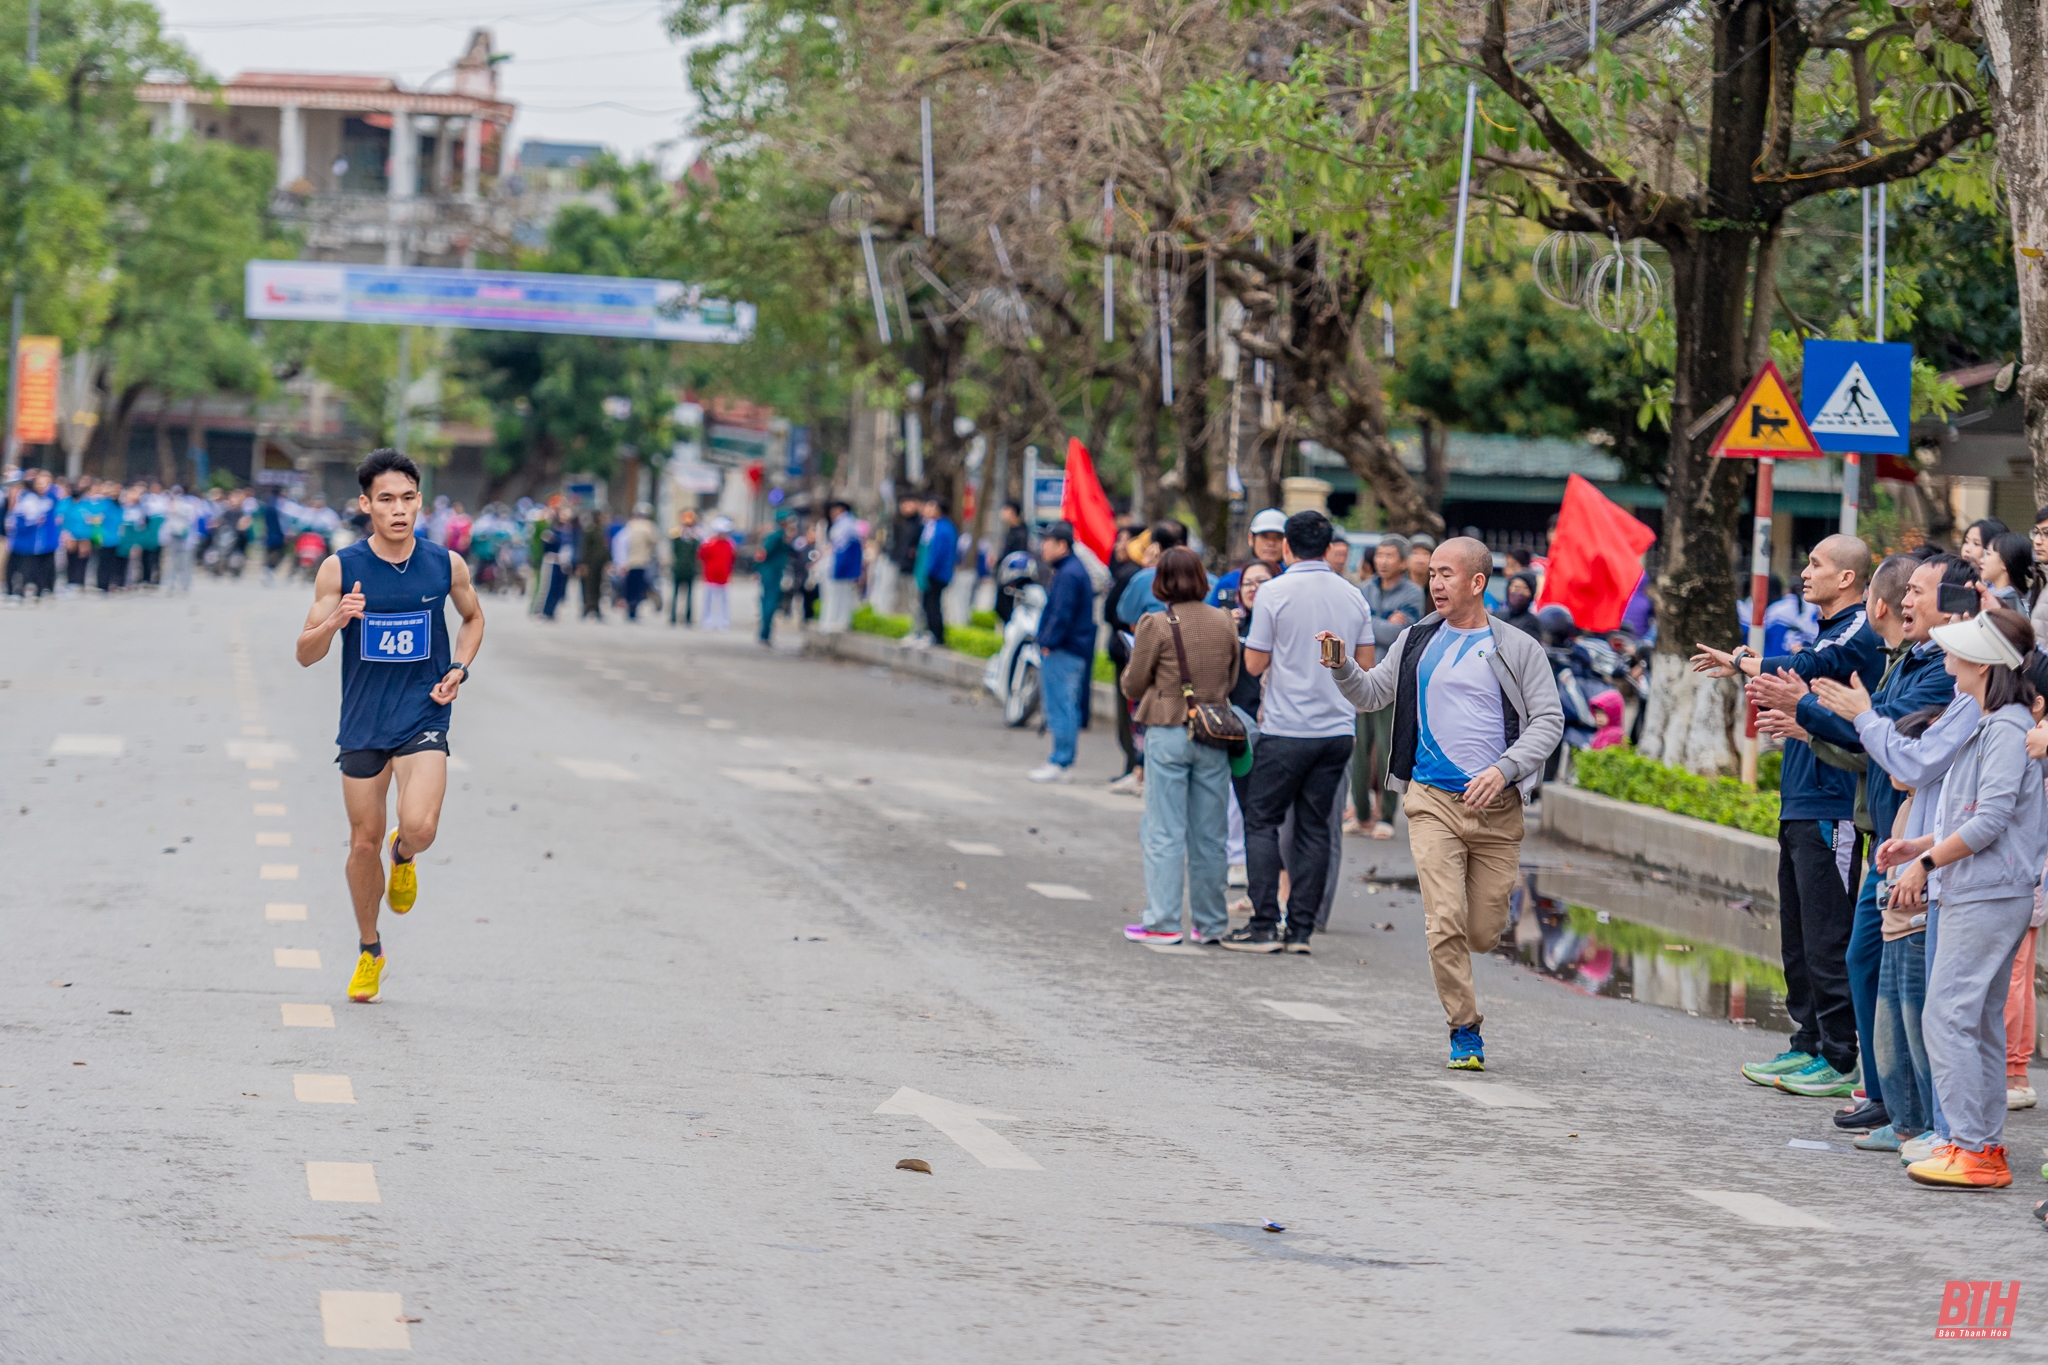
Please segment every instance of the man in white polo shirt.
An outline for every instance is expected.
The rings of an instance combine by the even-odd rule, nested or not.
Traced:
[[[1330,569],[1324,558],[1334,532],[1321,512],[1302,511],[1285,519],[1285,572],[1259,589],[1245,646],[1245,669],[1266,678],[1260,727],[1244,817],[1249,887],[1254,906],[1252,923],[1223,938],[1222,946],[1242,952],[1306,952],[1330,872],[1331,807],[1352,751],[1357,713],[1321,662],[1320,633],[1331,633],[1370,660],[1374,636],[1363,594]],[[1294,815],[1293,876],[1283,926],[1277,886],[1282,868],[1279,831],[1291,808]]]

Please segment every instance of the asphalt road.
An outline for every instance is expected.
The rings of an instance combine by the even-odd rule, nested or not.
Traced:
[[[1892,1157],[1786,1145],[1830,1141],[1829,1108],[1742,1084],[1735,1069],[1781,1040],[1652,1006],[1582,996],[1497,959],[1478,963],[1491,1070],[1451,1077],[1412,894],[1370,894],[1356,876],[1388,848],[1354,838],[1334,924],[1310,958],[1142,949],[1118,935],[1140,903],[1136,802],[1087,785],[1048,790],[1022,780],[1044,747],[960,692],[658,624],[536,624],[502,598],[451,730],[457,760],[439,842],[422,860],[419,908],[383,931],[392,963],[379,1004],[346,1002],[355,944],[342,875],[344,825],[332,752],[337,662],[299,670],[291,646],[309,591],[204,581],[190,600],[122,599],[0,612],[5,933],[0,1358],[39,1362],[293,1362],[381,1344],[440,1361],[1923,1360],[1964,1353],[2048,1359],[2048,1287],[2034,1277],[2044,1235],[2028,1214],[2048,1119],[2014,1116],[2014,1190],[1961,1196],[1912,1187]],[[2013,1339],[1973,1345],[1933,1340],[1945,1280],[2024,1281]],[[1112,738],[1085,734],[1081,771],[1115,775]]]

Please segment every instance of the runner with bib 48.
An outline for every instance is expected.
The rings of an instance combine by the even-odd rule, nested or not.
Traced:
[[[307,667],[324,658],[338,635],[342,642],[342,702],[337,742],[350,835],[346,874],[359,931],[360,953],[348,992],[352,1002],[376,1000],[386,962],[378,926],[380,898],[400,915],[410,911],[417,898],[416,858],[434,843],[446,787],[451,707],[481,646],[485,621],[464,559],[413,534],[421,508],[418,466],[395,449],[374,450],[359,468],[360,506],[371,520],[371,535],[327,558],[317,572],[315,601],[297,642],[297,661]],[[383,867],[388,793],[396,777],[397,828],[390,833],[389,883]],[[462,621],[451,644],[444,617],[444,603],[452,603]]]

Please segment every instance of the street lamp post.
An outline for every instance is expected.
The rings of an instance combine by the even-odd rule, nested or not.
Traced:
[[[25,297],[18,273],[11,306],[8,352],[7,406],[5,422],[4,464],[11,468],[18,464],[20,446],[16,417],[17,400],[20,376],[20,339],[24,330]],[[28,66],[33,69],[38,62],[40,0],[30,0],[26,49]],[[26,259],[26,212],[24,204],[23,219],[18,236],[17,273],[21,268],[19,262]],[[30,177],[29,162],[25,156],[20,175],[25,201]]]

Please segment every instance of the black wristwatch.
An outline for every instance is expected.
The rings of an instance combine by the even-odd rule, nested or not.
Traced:
[[[1918,860],[1923,869],[1930,875],[1937,870],[1937,865],[1932,861],[1931,853],[1926,855],[1922,855]]]
[[[458,661],[451,661],[450,669],[455,670],[459,669],[463,675],[461,683],[466,684],[470,676],[470,670],[468,666]]]

